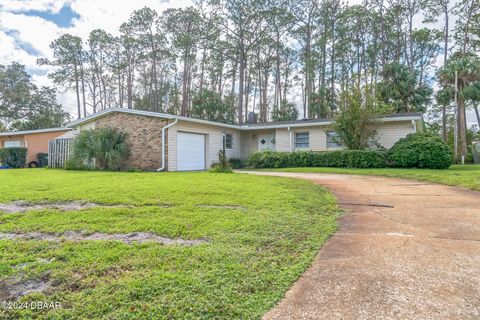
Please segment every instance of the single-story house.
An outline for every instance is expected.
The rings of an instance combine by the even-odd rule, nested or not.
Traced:
[[[334,141],[335,133],[332,129],[332,119],[299,120],[286,122],[252,123],[240,125],[235,125],[161,113],[119,108],[110,108],[91,115],[68,124],[75,134],[82,130],[105,127],[112,127],[120,129],[128,134],[128,138],[131,150],[131,154],[127,166],[148,170],[186,171],[193,170],[206,170],[214,163],[218,161],[218,153],[222,148],[225,140],[227,158],[245,159],[254,152],[265,150],[273,150],[287,152],[298,150],[325,151],[343,148]],[[408,134],[423,130],[423,118],[421,113],[397,113],[381,118],[378,130],[378,142],[386,148],[390,148],[398,140]]]
[[[0,148],[19,147],[23,147],[27,148],[27,164],[38,161],[37,156],[38,153],[48,153],[48,145],[49,141],[58,137],[70,131],[70,128],[48,128],[50,129],[45,129],[10,132],[0,132]]]

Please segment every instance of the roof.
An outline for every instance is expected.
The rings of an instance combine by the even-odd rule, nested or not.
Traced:
[[[0,137],[3,136],[9,136],[26,135],[31,134],[46,133],[50,132],[67,131],[71,130],[72,129],[67,127],[63,127],[61,128],[51,128],[32,130],[19,131],[5,132],[0,132]]]
[[[117,112],[135,115],[138,115],[154,117],[165,119],[175,119],[193,122],[216,126],[239,129],[238,125],[227,124],[223,123],[194,118],[174,115],[163,113],[131,109],[121,108],[117,108],[109,108],[80,119],[67,124],[67,127],[74,127],[84,123],[88,123],[89,122],[105,116],[109,114]]]
[[[246,127],[250,129],[272,128],[293,127],[297,127],[317,125],[329,125],[333,123],[334,119],[322,118],[320,119],[307,119],[288,121],[281,121],[261,123],[247,124]],[[398,113],[385,115],[379,120],[382,122],[407,121],[412,120],[423,120],[423,113],[419,112],[407,112],[405,113]]]
[[[188,117],[155,112],[121,108],[109,108],[67,124],[67,127],[75,127],[81,124],[90,122],[97,119],[108,115],[117,112],[135,115],[140,115],[145,116],[156,117],[164,119],[175,119],[197,123],[234,129],[243,130],[269,129],[295,127],[303,127],[315,125],[329,125],[333,123],[333,119],[309,119],[289,121],[283,121],[262,123],[246,124],[239,125],[229,124],[206,120]],[[419,112],[410,112],[408,113],[397,113],[383,116],[380,121],[385,122],[419,120],[423,120],[423,114]]]

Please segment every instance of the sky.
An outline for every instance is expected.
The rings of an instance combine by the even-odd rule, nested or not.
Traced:
[[[86,39],[91,30],[101,28],[112,34],[118,34],[118,27],[129,18],[130,14],[135,10],[147,6],[160,13],[166,9],[186,7],[192,5],[192,0],[0,0],[0,64],[9,64],[15,61],[25,65],[27,70],[32,76],[33,81],[39,85],[53,85],[46,75],[53,69],[49,66],[39,66],[35,63],[39,57],[52,58],[52,52],[49,46],[52,41],[66,32]],[[66,111],[73,112],[75,108],[75,98],[72,92],[59,92],[58,99]],[[360,4],[362,0],[349,0],[349,4]],[[473,114],[469,114],[468,121],[473,124],[474,120]]]

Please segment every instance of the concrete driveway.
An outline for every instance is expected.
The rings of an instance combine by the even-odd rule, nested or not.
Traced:
[[[279,304],[265,315],[264,319],[480,319],[480,193],[446,186],[400,179],[350,175],[248,172],[252,174],[283,176],[310,180],[327,188],[337,197],[340,206],[347,211],[340,221],[340,228],[321,250],[308,270],[294,285]]]

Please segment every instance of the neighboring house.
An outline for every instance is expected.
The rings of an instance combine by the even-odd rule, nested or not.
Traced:
[[[264,150],[272,150],[288,152],[299,150],[326,151],[343,148],[334,141],[335,133],[332,129],[332,120],[321,119],[311,120],[302,120],[287,122],[255,123],[240,125],[233,125],[167,114],[119,108],[110,108],[71,123],[67,126],[74,129],[74,135],[82,130],[105,127],[114,127],[128,133],[128,138],[131,151],[127,166],[148,170],[163,170],[174,171],[205,170],[218,160],[218,153],[225,141],[227,157],[245,159],[252,153]],[[422,113],[400,113],[382,117],[378,132],[378,142],[386,148],[390,148],[396,141],[410,133],[421,131],[423,127]],[[165,142],[161,137],[165,132]]]
[[[33,161],[38,162],[37,155],[39,153],[48,153],[48,144],[50,140],[54,139],[71,130],[70,128],[51,128],[49,129],[44,129],[23,131],[11,132],[0,132],[0,148],[19,147],[23,147],[27,148],[27,165]]]

